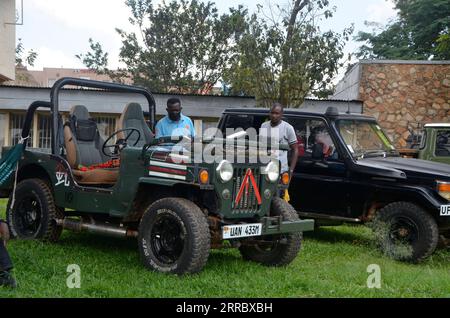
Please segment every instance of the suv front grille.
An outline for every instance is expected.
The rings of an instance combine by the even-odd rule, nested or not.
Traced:
[[[237,204],[236,201],[237,197],[243,183],[245,175],[248,169],[249,168],[235,168],[234,171],[235,181],[234,179],[233,190],[232,213],[256,213],[259,211],[259,207],[255,193],[255,191],[249,179],[249,186],[244,190],[239,202]],[[259,191],[262,196],[260,186],[260,180],[261,176],[258,168],[251,169],[257,185]]]

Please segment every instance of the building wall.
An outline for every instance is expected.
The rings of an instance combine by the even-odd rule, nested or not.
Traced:
[[[15,0],[1,0],[0,3],[0,83],[7,80],[14,80],[15,78],[15,25],[6,23],[15,23]]]
[[[135,94],[104,92],[92,90],[70,89],[62,91],[60,101],[60,110],[66,118],[71,107],[75,105],[86,105],[92,117],[101,122],[100,130],[102,135],[108,137],[112,131],[115,131],[117,121],[127,104],[131,102],[136,102],[142,105],[144,111],[148,111],[148,104],[143,96]],[[201,135],[201,131],[211,127],[215,127],[225,108],[242,107],[255,107],[255,99],[250,97],[215,96],[205,95],[183,95],[161,94],[156,93],[154,96],[156,104],[156,114],[158,119],[165,115],[167,99],[175,96],[180,98],[183,108],[183,113],[193,119],[197,134]],[[24,118],[27,108],[35,100],[50,101],[50,88],[6,86],[0,85],[0,146],[9,146],[18,140],[18,136],[20,132],[21,122]],[[49,127],[45,119],[49,116],[48,110],[43,110],[35,115],[30,147],[39,147],[44,143],[43,139],[49,138]]]
[[[344,100],[359,100],[359,84],[361,72],[361,64],[358,63],[352,67],[350,71],[346,73],[344,77],[336,86],[335,92],[331,99]]]
[[[416,128],[426,123],[437,122],[450,122],[450,62],[447,63],[435,63],[425,62],[421,63],[373,64],[362,64],[362,69],[359,87],[359,99],[364,100],[364,112],[377,118],[381,125],[395,142],[398,147],[406,147],[406,139],[409,135],[408,128]]]
[[[112,81],[108,75],[100,75],[91,70],[87,69],[79,69],[57,68],[43,68],[43,71],[28,71],[29,73],[38,84],[38,86],[43,87],[52,87],[55,81],[63,77],[73,77],[77,78],[94,80],[103,81]],[[124,84],[131,84],[131,79],[127,79]]]

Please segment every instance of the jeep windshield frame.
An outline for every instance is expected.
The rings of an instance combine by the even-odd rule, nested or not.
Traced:
[[[376,157],[399,156],[398,152],[393,145],[391,141],[376,121],[372,120],[355,119],[346,118],[336,120],[336,126],[337,130],[349,151],[354,159],[363,159],[369,157]]]

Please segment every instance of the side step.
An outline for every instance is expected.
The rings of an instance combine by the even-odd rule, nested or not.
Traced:
[[[309,218],[326,220],[339,221],[353,223],[362,223],[362,220],[358,218],[349,218],[337,216],[333,216],[324,214],[315,213],[307,212],[303,212],[297,211],[298,215],[302,217]]]
[[[81,220],[78,220],[70,218],[66,218],[62,219],[56,219],[57,225],[61,226],[65,229],[70,230],[75,232],[79,232],[86,231],[92,233],[124,238],[127,237],[138,237],[138,232],[134,230],[127,229],[123,227],[103,223],[96,223],[93,219],[89,222],[85,222]]]

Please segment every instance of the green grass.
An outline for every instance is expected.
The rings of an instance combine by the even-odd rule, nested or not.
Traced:
[[[394,261],[382,255],[375,247],[370,230],[362,226],[342,226],[338,227],[322,228],[314,233],[306,233],[301,252],[292,264],[284,268],[270,268],[257,264],[244,261],[236,249],[216,250],[212,251],[208,262],[202,273],[184,277],[154,273],[146,270],[140,263],[136,240],[124,240],[104,237],[88,234],[76,234],[65,231],[58,243],[52,244],[35,241],[11,241],[8,248],[15,264],[15,273],[19,286],[16,290],[0,289],[0,298],[9,297],[275,297],[450,297],[450,250],[439,250],[429,259],[419,265],[407,264]],[[78,264],[81,269],[81,289],[68,289],[65,281],[69,275],[66,271],[68,264]],[[368,289],[366,283],[369,274],[366,270],[369,264],[378,264],[381,268],[382,284],[380,289]],[[0,211],[5,211],[4,202],[0,202]]]

